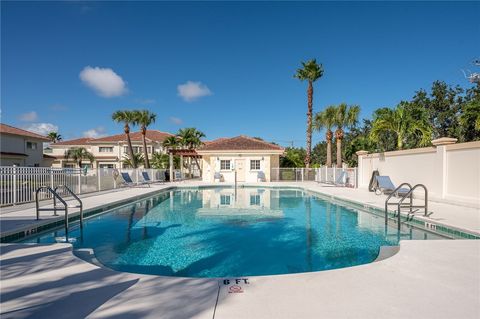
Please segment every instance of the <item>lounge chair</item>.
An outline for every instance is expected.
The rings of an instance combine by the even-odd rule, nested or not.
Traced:
[[[219,183],[220,182],[221,182],[223,178],[222,174],[218,173],[220,172],[215,172],[214,175],[214,183],[217,179]]]
[[[148,185],[146,186],[150,187],[149,183],[143,182],[133,182],[133,181],[130,176],[129,173],[123,172],[122,171],[121,175],[123,179],[124,180],[123,185],[130,187],[134,187],[144,185]]]
[[[337,176],[336,180],[333,182],[324,182],[324,184],[332,184],[326,187],[338,186],[345,187],[347,186],[347,183],[348,175],[346,171],[342,171],[339,176]],[[321,181],[318,181],[318,183],[321,183]]]
[[[154,183],[163,183],[163,181],[155,181],[151,180],[151,178],[149,176],[148,172],[144,172],[146,171],[142,172],[142,176],[146,184],[147,182],[147,184]]]
[[[375,190],[375,194],[379,195],[383,193],[384,195],[388,195],[393,193],[394,192],[396,188],[389,176],[376,176],[377,185],[376,186]],[[395,196],[400,196],[405,195],[411,190],[407,188],[400,188],[397,192],[396,190]]]
[[[257,174],[257,182],[259,181],[263,182],[267,182],[266,181],[265,173],[262,171],[258,171]]]

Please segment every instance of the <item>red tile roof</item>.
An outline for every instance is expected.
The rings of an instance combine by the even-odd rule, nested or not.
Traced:
[[[272,150],[283,151],[284,149],[277,145],[253,138],[246,136],[242,135],[237,137],[229,138],[220,138],[216,140],[210,141],[204,144],[198,151],[219,151],[252,150]]]
[[[1,155],[6,156],[16,156],[27,157],[28,155],[23,153],[7,152],[0,152]]]
[[[77,138],[79,139],[74,139],[70,140],[62,141],[51,144],[50,146],[55,145],[86,145],[88,141],[92,140],[92,138]]]
[[[174,135],[169,133],[156,130],[147,130],[146,135],[147,140],[155,141],[158,142],[162,142],[168,137]],[[116,135],[108,136],[92,140],[91,142],[115,142],[126,141],[126,139],[125,134],[118,134]],[[134,132],[130,133],[130,139],[133,141],[142,141],[142,136],[141,132],[136,131],[138,132]]]
[[[47,142],[51,140],[45,136],[35,133],[21,129],[11,126],[6,124],[0,123],[0,133],[3,133],[15,135],[30,137],[38,139]]]

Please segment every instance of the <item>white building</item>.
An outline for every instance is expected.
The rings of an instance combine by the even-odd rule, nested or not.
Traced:
[[[272,169],[279,169],[279,157],[284,153],[284,149],[280,146],[243,135],[231,138],[221,138],[207,143],[196,152],[202,156],[202,163],[203,181],[208,182],[213,182],[219,180],[215,177],[220,177],[220,181],[230,182],[234,182],[236,173],[238,182],[256,182],[260,180],[267,181],[271,181]]]
[[[43,143],[51,141],[47,137],[38,134],[1,123],[0,124],[0,149],[1,153],[0,162],[0,166],[26,166],[31,167],[50,166],[54,159],[50,156],[43,154]]]
[[[64,152],[71,148],[79,147],[83,147],[88,151],[94,155],[95,159],[92,164],[87,160],[82,160],[82,165],[91,168],[123,168],[122,160],[128,155],[128,145],[125,134],[119,134],[100,138],[82,138],[66,141],[62,141],[50,145],[50,149],[48,154],[55,157],[53,167],[74,167],[77,165],[70,159],[65,159]],[[147,151],[150,159],[153,152],[161,153],[165,153],[162,143],[167,137],[172,136],[172,134],[155,130],[147,130],[146,136]],[[138,132],[131,132],[130,137],[134,153],[143,153],[142,133]]]

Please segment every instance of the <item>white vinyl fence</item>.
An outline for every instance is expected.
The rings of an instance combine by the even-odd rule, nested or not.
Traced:
[[[271,181],[293,181],[300,182],[313,181],[321,183],[329,183],[334,184],[336,183],[343,184],[348,187],[357,188],[357,168],[331,168],[324,166],[326,167],[314,168],[272,168],[271,173]]]
[[[152,181],[164,181],[166,176],[166,169],[114,169],[106,168],[90,169],[86,171],[76,168],[26,167],[0,166],[0,206],[12,205],[31,202],[35,201],[35,191],[42,186],[48,186],[54,188],[60,185],[65,185],[71,189],[75,194],[89,193],[101,191],[115,189],[123,186],[124,181],[120,173],[125,172],[129,174],[133,182],[139,182],[143,181],[142,172],[147,172]],[[38,198],[43,199],[51,198],[51,194],[45,192],[41,192]],[[179,171],[174,171],[175,179],[182,178]]]

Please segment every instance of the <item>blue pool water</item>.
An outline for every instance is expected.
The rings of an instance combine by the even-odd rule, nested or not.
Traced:
[[[340,206],[303,191],[292,189],[240,188],[237,193],[231,188],[207,188],[168,191],[113,210],[86,221],[83,229],[70,230],[70,237],[74,239],[74,248],[92,248],[97,259],[103,264],[115,270],[149,274],[189,277],[227,277],[294,273],[325,270],[352,266],[371,262],[378,256],[380,246],[398,245],[398,239],[439,239],[439,236],[406,226],[399,233],[394,226],[385,229],[383,218],[364,212]],[[54,242],[65,235],[61,229],[28,241],[45,243]]]

